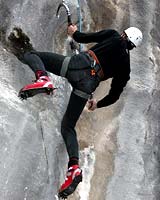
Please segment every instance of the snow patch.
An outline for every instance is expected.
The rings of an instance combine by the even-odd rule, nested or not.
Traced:
[[[94,173],[94,166],[96,157],[95,156],[94,148],[95,147],[91,146],[87,148],[86,148],[82,151],[81,152],[81,160],[83,160],[84,159],[82,168],[83,176],[83,180],[81,184],[79,185],[78,190],[80,198],[80,200],[84,200],[88,199],[91,185],[91,180]]]

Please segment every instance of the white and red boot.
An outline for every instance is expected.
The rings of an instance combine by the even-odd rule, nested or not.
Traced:
[[[52,83],[51,82],[49,77],[45,75],[41,76],[42,73],[39,73],[42,71],[38,71],[36,74],[37,79],[34,83],[30,84],[27,85],[23,87],[20,91],[18,96],[22,99],[26,99],[40,93],[45,93],[49,95],[52,94],[53,90],[55,89]]]
[[[78,185],[82,180],[82,171],[79,167],[79,165],[74,165],[70,167],[69,168],[67,172],[65,181],[61,186],[59,190],[59,195],[58,193],[59,198],[63,198],[64,199],[66,198],[73,193]]]

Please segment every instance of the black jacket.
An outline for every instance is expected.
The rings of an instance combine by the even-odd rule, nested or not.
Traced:
[[[111,88],[108,94],[96,104],[99,109],[101,107],[108,106],[116,102],[119,98],[119,97],[127,83],[127,82],[130,78],[130,59],[129,52],[127,48],[127,41],[123,40],[118,32],[114,30],[101,30],[103,31],[92,33],[82,33],[78,31],[76,31],[73,35],[74,40],[79,43],[97,43],[92,47],[90,48],[96,55],[99,60],[103,70],[105,76],[103,80],[107,80],[108,78],[112,78]]]

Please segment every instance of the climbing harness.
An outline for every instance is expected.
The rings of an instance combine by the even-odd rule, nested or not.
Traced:
[[[101,80],[103,80],[104,76],[104,74],[102,68],[98,59],[94,52],[92,50],[88,50],[87,53],[88,56],[91,61],[91,75],[93,76],[98,75]]]
[[[68,57],[65,57],[64,61],[63,61],[61,69],[60,74],[62,77],[66,77],[66,72],[67,74],[68,67],[71,57],[67,56]]]

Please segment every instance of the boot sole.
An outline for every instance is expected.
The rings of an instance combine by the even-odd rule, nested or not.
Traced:
[[[82,182],[82,174],[81,174],[77,176],[76,176],[73,181],[71,185],[69,187],[64,190],[60,192],[59,193],[58,195],[60,199],[61,198],[65,199],[75,191],[79,183]]]
[[[20,91],[18,95],[18,97],[22,99],[22,100],[26,99],[30,97],[32,97],[38,94],[42,93],[46,93],[48,95],[52,94],[54,89],[55,89],[57,88],[52,89],[54,88],[35,88],[37,89],[32,89]]]

